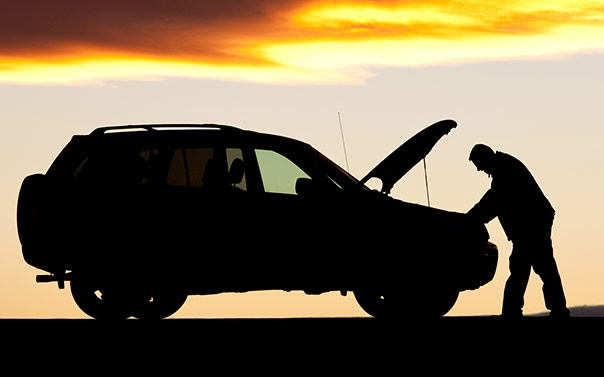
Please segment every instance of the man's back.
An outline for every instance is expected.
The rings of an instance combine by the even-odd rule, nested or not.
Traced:
[[[545,222],[551,223],[555,212],[550,203],[543,193],[533,176],[523,163],[511,155],[501,152],[496,152],[492,174],[492,183],[491,188],[497,208],[496,212],[503,228],[510,239],[531,229],[535,226],[539,226]]]

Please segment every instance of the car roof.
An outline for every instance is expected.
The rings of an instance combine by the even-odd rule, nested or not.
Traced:
[[[90,133],[90,135],[99,135],[119,131],[155,131],[163,129],[170,130],[178,130],[211,129],[227,131],[244,131],[241,129],[233,126],[217,124],[142,124],[138,125],[122,125],[106,126],[97,128]]]
[[[90,134],[84,136],[98,137],[105,135],[110,135],[119,138],[119,134],[130,138],[137,134],[149,132],[160,132],[168,137],[168,134],[175,136],[181,134],[203,132],[210,132],[214,134],[224,134],[235,139],[245,140],[257,142],[265,141],[285,145],[293,143],[309,146],[308,143],[288,137],[279,135],[248,130],[229,125],[207,123],[207,124],[174,123],[176,124],[143,124],[121,125],[105,126],[94,129]]]

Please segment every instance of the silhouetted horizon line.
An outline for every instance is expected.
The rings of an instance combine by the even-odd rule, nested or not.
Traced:
[[[604,317],[604,305],[583,305],[579,306],[568,307],[571,313],[571,316],[578,317]],[[549,315],[549,312],[540,312],[536,313],[526,314],[526,316],[545,316]]]
[[[282,319],[345,319],[366,318],[363,316],[355,316],[351,317],[345,316],[341,317],[337,316],[329,316],[325,317],[321,316],[313,317],[237,317],[201,317],[172,317],[172,319],[245,319],[273,319],[277,320]],[[569,307],[572,316],[577,317],[604,317],[604,304],[600,305],[582,305]],[[45,318],[7,317],[2,317],[0,320],[17,320],[21,319],[25,320],[32,319],[55,319],[59,320],[84,319],[90,319],[88,318],[54,317]],[[542,311],[544,312],[528,313],[524,315],[527,317],[537,317],[550,315],[548,311]],[[487,314],[482,315],[468,315],[467,317],[477,317],[490,316]],[[448,317],[466,317],[462,315],[452,315]]]

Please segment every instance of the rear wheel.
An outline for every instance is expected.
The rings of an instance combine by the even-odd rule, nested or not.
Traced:
[[[133,315],[138,319],[151,320],[159,320],[170,316],[178,311],[186,301],[187,297],[186,293],[175,290],[164,290],[151,295],[142,295],[137,297],[134,307]]]
[[[78,307],[86,314],[95,319],[127,319],[131,314],[127,298],[116,289],[105,287],[94,281],[77,275],[72,277],[70,285],[73,298]]]

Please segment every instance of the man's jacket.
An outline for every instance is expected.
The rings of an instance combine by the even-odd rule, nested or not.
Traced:
[[[555,212],[549,201],[545,196],[532,175],[522,162],[510,155],[500,152],[495,153],[491,187],[474,207],[467,214],[487,223],[497,216],[508,239],[512,241],[532,234],[539,231],[547,231],[551,226]]]

